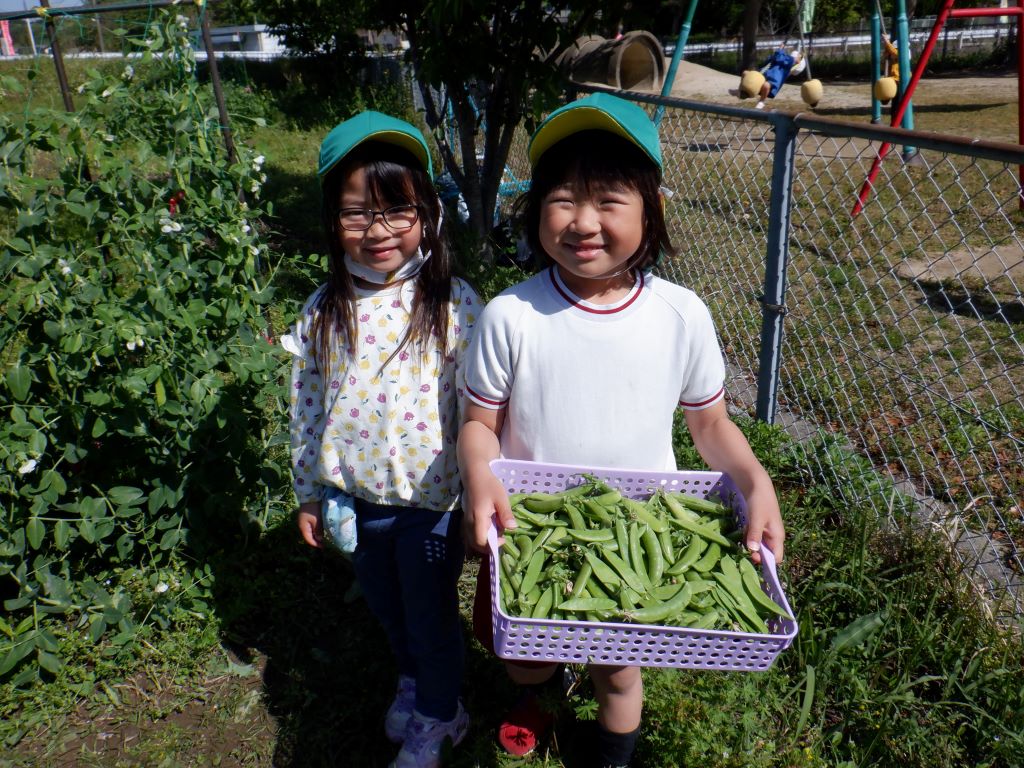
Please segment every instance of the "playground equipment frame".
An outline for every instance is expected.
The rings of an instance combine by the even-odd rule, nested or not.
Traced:
[[[987,16],[1015,16],[1017,20],[1017,33],[1016,38],[1017,54],[1018,102],[1018,143],[1024,146],[1024,63],[1024,0],[1017,0],[1017,6],[955,9],[955,0],[945,0],[905,91],[901,88],[900,102],[891,119],[891,126],[899,125],[910,106],[912,95],[922,76],[942,30],[949,18],[957,18]],[[859,194],[858,199],[851,212],[851,216],[855,217],[862,211],[879,172],[881,163],[892,147],[891,141],[882,144]],[[1018,173],[1020,188],[1018,199],[1020,209],[1024,211],[1024,165],[1020,165]],[[901,31],[901,50],[907,36]],[[903,73],[902,58],[901,54],[901,80]]]

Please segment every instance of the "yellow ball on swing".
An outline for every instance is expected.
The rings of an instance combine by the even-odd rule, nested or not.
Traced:
[[[758,95],[765,81],[765,77],[759,70],[748,70],[743,72],[741,77],[740,92],[742,98],[750,98]]]
[[[887,103],[896,96],[898,90],[898,86],[894,77],[883,77],[876,80],[874,87],[874,95],[877,100],[883,103]]]
[[[823,87],[821,81],[817,79],[811,79],[803,83],[801,87],[801,97],[803,101],[813,108],[816,107],[823,95]]]

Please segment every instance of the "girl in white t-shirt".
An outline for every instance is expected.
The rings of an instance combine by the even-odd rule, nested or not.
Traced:
[[[394,767],[437,767],[445,740],[458,744],[467,732],[468,718],[460,700],[464,656],[456,586],[464,558],[459,501],[461,488],[455,452],[463,380],[462,361],[478,308],[478,297],[468,284],[452,275],[452,261],[441,235],[441,204],[433,187],[431,157],[421,133],[409,123],[375,112],[364,112],[334,127],[321,144],[319,167],[323,201],[322,216],[330,251],[328,281],[309,298],[293,330],[282,342],[294,354],[290,417],[293,471],[300,533],[309,546],[322,547],[336,509],[355,510],[355,536],[343,528],[339,547],[348,552],[368,606],[384,627],[397,662],[399,677],[396,695],[385,717],[386,736],[401,745]]]
[[[463,478],[466,539],[472,547],[484,552],[488,528],[496,516],[499,530],[516,528],[504,488],[488,466],[497,457],[589,466],[673,470],[672,427],[674,409],[681,406],[695,446],[712,470],[728,472],[748,501],[747,545],[756,563],[762,541],[782,560],[784,531],[773,483],[728,415],[724,400],[724,366],[710,313],[694,292],[651,275],[650,269],[663,253],[671,253],[660,195],[661,153],[657,129],[639,106],[607,94],[594,94],[555,111],[541,125],[529,144],[532,184],[522,203],[527,238],[548,268],[490,301],[478,321],[467,359],[467,409],[459,439],[459,460]],[[589,666],[598,704],[593,766],[626,766],[632,757],[641,721],[642,681],[639,666]],[[531,752],[552,721],[537,704],[538,687],[553,677],[554,665],[511,661],[505,663],[512,679],[525,687],[519,702],[499,727],[498,740],[513,755]],[[486,647],[491,643],[487,558],[483,559],[473,627]]]

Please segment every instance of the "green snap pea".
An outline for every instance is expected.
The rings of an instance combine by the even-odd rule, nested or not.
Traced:
[[[705,548],[706,544],[705,540],[695,535],[691,535],[690,540],[686,548],[678,559],[666,569],[666,573],[673,576],[681,574],[693,566],[693,565],[700,557]]]
[[[606,507],[618,504],[623,498],[620,491],[608,488],[610,489],[599,495],[592,497],[593,502]]]
[[[720,619],[720,615],[717,610],[712,609],[704,613],[697,619],[692,622],[689,626],[696,629],[709,629],[714,627]]]
[[[694,533],[708,540],[728,549],[734,549],[736,545],[717,530],[705,525],[689,520],[684,520],[677,518],[673,518],[673,522],[689,532]]]
[[[591,564],[593,571],[593,575],[606,587],[613,590],[618,588],[622,580],[614,570],[599,557],[589,550],[584,550],[585,559]]]
[[[536,585],[547,555],[542,548],[538,548],[531,557],[525,573],[521,587],[521,592],[530,592],[532,588]]]
[[[584,598],[571,598],[558,604],[557,608],[562,611],[577,612],[585,612],[610,611],[615,610],[618,606],[614,600],[607,598],[598,598],[594,597]]]
[[[531,613],[531,618],[546,618],[552,608],[554,600],[554,586],[550,585],[544,590]]]
[[[671,494],[666,494],[666,498],[670,498],[684,507],[688,509],[705,515],[722,516],[727,516],[732,513],[725,505],[707,498],[702,498],[689,494],[675,492]]]
[[[607,508],[596,501],[596,498],[587,498],[582,500],[584,510],[588,515],[606,525],[611,525],[613,520]]]
[[[565,498],[560,495],[555,495],[543,493],[531,493],[522,500],[522,504],[528,511],[538,514],[549,514],[557,511],[561,509],[565,503]]]
[[[657,534],[650,527],[644,527],[640,537],[647,557],[648,577],[651,584],[655,587],[662,582],[665,566],[665,562],[663,550]]]
[[[608,542],[614,540],[615,534],[609,529],[570,528],[566,531],[571,537],[581,541],[590,543],[601,542]]]
[[[603,549],[602,554],[603,559],[607,562],[629,587],[640,593],[645,593],[645,587],[633,569],[620,557],[617,554]]]
[[[622,502],[628,511],[631,517],[645,523],[653,530],[657,533],[668,530],[668,524],[663,520],[654,515],[645,504],[629,498],[623,498]]]
[[[692,569],[700,573],[704,573],[711,570],[721,559],[721,546],[716,542],[711,542],[701,558],[692,564]]]
[[[587,528],[586,524],[577,502],[574,499],[565,505],[565,512],[569,517],[571,524],[569,528],[579,530]]]
[[[587,587],[593,573],[593,566],[588,562],[584,562],[577,573],[573,583],[573,587],[571,593],[571,597],[576,598],[580,597],[582,593]]]
[[[664,561],[668,563],[674,563],[676,558],[670,529],[657,534],[658,539],[663,555]]]
[[[684,610],[692,597],[688,585],[684,585],[678,594],[668,601],[648,607],[638,609],[626,613],[626,617],[635,622],[647,624],[660,621],[677,614]]]
[[[740,562],[739,569],[743,585],[754,601],[775,615],[780,615],[792,620],[792,615],[767,595],[762,587],[760,578],[754,566],[745,556]]]
[[[619,548],[618,552],[620,556],[628,560],[629,556],[629,549],[628,534],[625,522],[621,517],[617,517],[614,522],[615,538]]]
[[[511,536],[505,536],[502,548],[514,558],[517,559],[521,556],[521,552],[517,545],[514,542]]]

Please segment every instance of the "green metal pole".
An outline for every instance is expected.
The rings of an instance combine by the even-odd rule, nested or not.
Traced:
[[[906,9],[906,0],[898,0],[898,14],[897,18],[899,61],[900,78],[899,83],[899,95],[901,106],[906,95],[906,90],[911,76],[909,34],[909,24]],[[901,125],[904,129],[913,130],[914,125],[912,101],[907,101]],[[903,146],[903,157],[906,162],[916,153],[916,148],[909,146]]]
[[[697,5],[699,0],[691,0],[685,18],[681,26],[672,59],[661,92],[662,98],[670,95],[676,74],[688,37]],[[664,111],[664,105],[658,105],[653,121],[656,125],[660,124]]]
[[[881,45],[880,41],[881,29],[881,19],[876,2],[870,19],[871,31],[871,79],[872,89],[871,93],[872,105],[871,123],[876,124],[880,123],[882,114],[881,103],[875,95],[874,85],[881,73]]]

